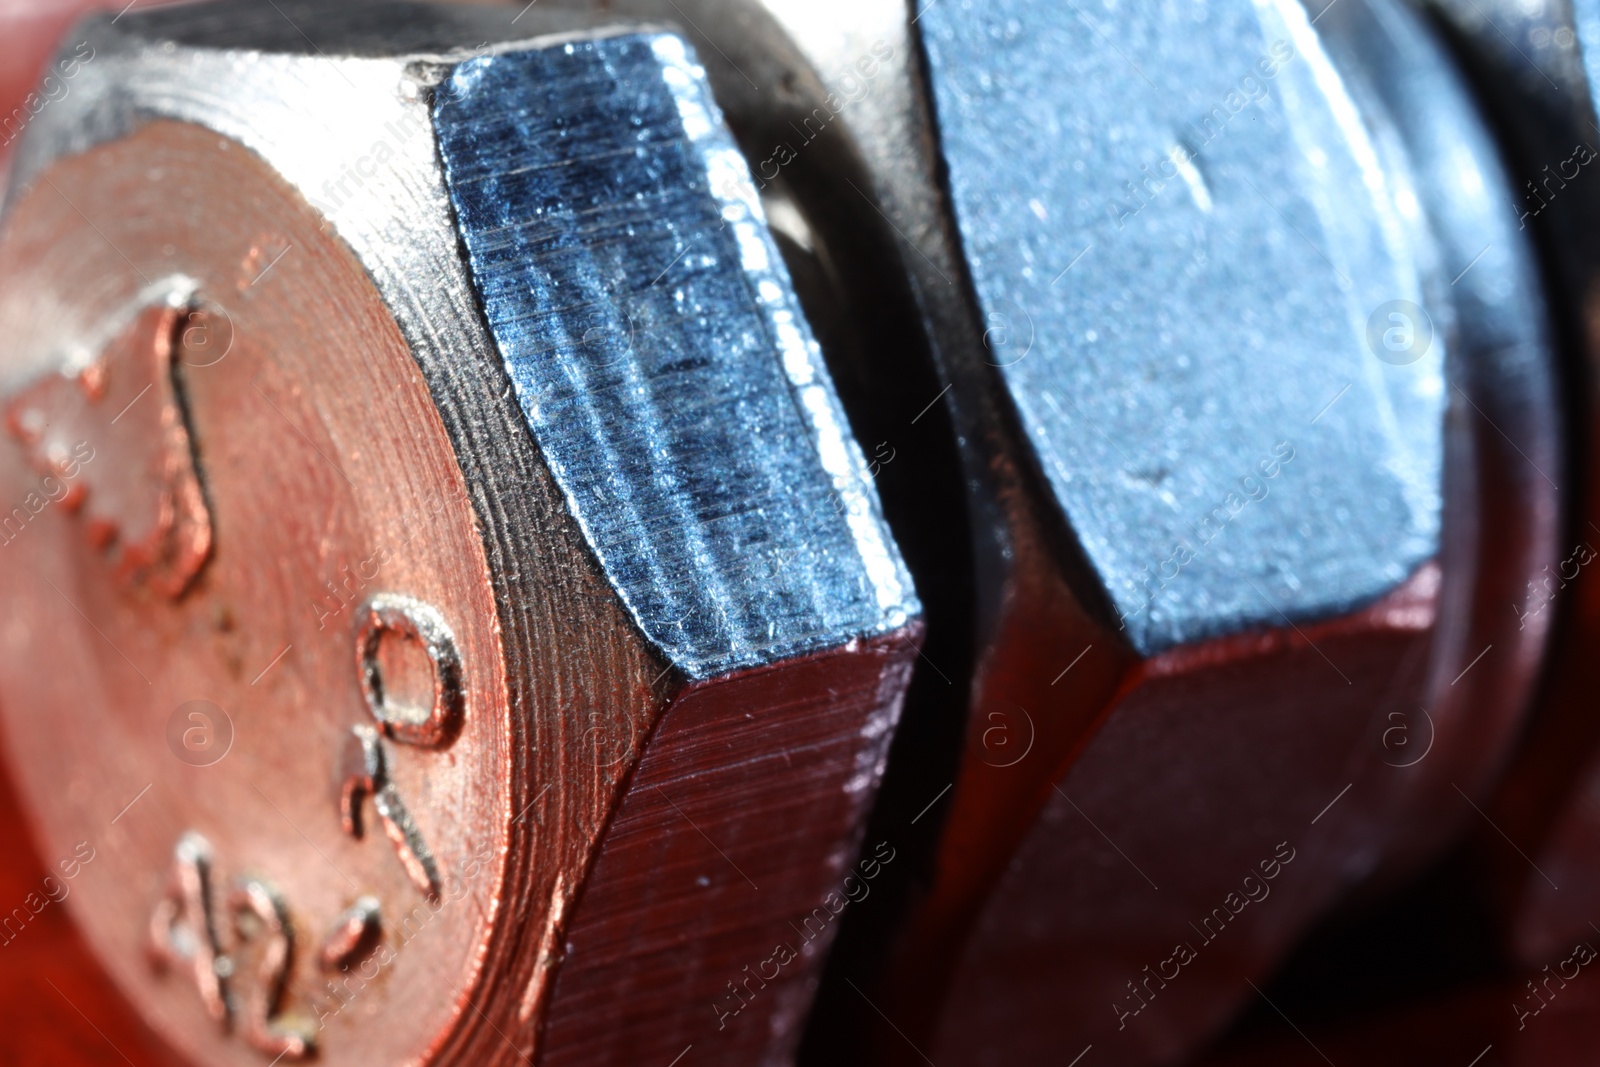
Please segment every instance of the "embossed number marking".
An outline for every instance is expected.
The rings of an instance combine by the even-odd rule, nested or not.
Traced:
[[[393,594],[373,595],[363,610],[357,644],[358,671],[368,708],[386,736],[403,743],[431,748],[447,747],[459,732],[464,709],[461,663],[454,635],[437,608],[410,597]],[[387,645],[391,651],[417,650],[425,654],[431,669],[431,692],[425,705],[398,699],[382,661]]]
[[[191,831],[181,837],[175,849],[171,883],[166,894],[157,905],[151,921],[151,948],[158,964],[190,968],[207,1015],[226,1026],[229,1020],[227,984],[231,963],[221,951],[213,919],[210,882],[213,859],[211,846],[202,836]]]
[[[246,943],[260,939],[265,941],[255,975],[246,992],[243,1015],[244,1038],[254,1047],[268,1055],[298,1059],[308,1057],[313,1047],[310,1035],[297,1027],[280,1023],[278,1019],[290,968],[293,940],[285,908],[276,893],[262,881],[243,880],[230,894],[229,909],[234,918],[235,930],[241,942],[235,952],[242,952]]]
[[[356,646],[359,676],[368,709],[378,726],[353,726],[340,766],[339,815],[346,834],[362,837],[361,804],[368,795],[412,883],[430,900],[439,900],[442,887],[434,857],[388,775],[388,753],[383,737],[425,748],[447,748],[461,731],[465,702],[460,654],[453,633],[437,608],[414,598],[382,592],[372,597],[363,608]],[[429,685],[418,686],[418,653],[426,657]],[[413,697],[426,688],[423,699],[405,699],[400,692]]]
[[[234,956],[223,952],[214,919],[212,882],[214,870],[212,847],[201,835],[190,830],[181,837],[175,849],[172,885],[157,904],[151,922],[152,954],[159,965],[185,966],[191,971],[206,1012],[228,1030],[238,1006],[229,990],[234,973]],[[262,942],[255,972],[237,976],[237,984],[243,987],[242,1036],[251,1046],[278,1059],[305,1059],[315,1051],[312,1036],[298,1025],[282,1023],[280,1013],[292,962],[293,939],[286,908],[272,887],[257,879],[243,879],[229,895],[226,905],[236,943],[235,955],[242,955],[253,943]]]
[[[371,795],[374,808],[414,885],[431,900],[438,900],[441,884],[433,856],[388,776],[386,750],[378,732],[368,725],[354,726],[346,745],[340,801],[340,817],[345,832],[357,838],[362,837],[361,808],[363,799]]]
[[[93,364],[72,375],[52,373],[22,391],[5,410],[9,432],[23,443],[34,465],[45,474],[64,474],[72,442],[89,439],[109,458],[84,469],[62,504],[70,511],[82,510],[90,543],[111,555],[118,580],[129,585],[144,583],[167,597],[178,598],[188,589],[211,555],[213,530],[184,413],[181,377],[175,373],[173,349],[190,312],[177,285],[167,298],[139,309]]]

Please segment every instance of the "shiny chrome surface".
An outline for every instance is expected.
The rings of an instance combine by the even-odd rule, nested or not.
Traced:
[[[263,154],[354,247],[394,305],[425,367],[446,351],[501,351],[529,423],[574,513],[639,625],[687,676],[699,678],[901,627],[920,610],[910,580],[887,532],[859,444],[855,444],[748,181],[694,56],[665,33],[643,38],[645,50],[619,64],[600,54],[623,29],[584,33],[576,16],[374,2],[341,5],[248,3],[183,7],[88,23],[83,34],[98,57],[69,96],[24,141],[11,195],[52,161],[124,135],[156,117],[202,122]],[[536,185],[537,152],[557,152],[574,135],[636,149],[637,171],[613,176],[600,165],[559,187]],[[581,130],[529,126],[536,108],[583,107],[598,71],[611,106]],[[545,232],[582,218],[591,247]],[[530,156],[502,178],[493,168],[509,144]],[[626,194],[633,205],[596,221],[591,204]],[[471,267],[456,259],[455,213],[461,212]],[[13,361],[0,368],[0,382],[20,380],[34,369]],[[539,261],[541,236],[571,253]],[[475,297],[487,306],[489,335],[471,312]],[[630,240],[605,249],[606,226]],[[295,27],[315,21],[315,43]],[[542,292],[523,294],[524,272]],[[321,102],[309,122],[303,101]],[[510,43],[545,35],[549,44]],[[411,279],[442,278],[421,289]]]
[[[860,448],[853,439],[756,198],[746,166],[727,134],[697,61],[676,36],[608,36],[535,51],[470,60],[454,68],[440,87],[435,116],[446,177],[494,339],[540,447],[594,549],[643,631],[692,677],[703,677],[899,628],[919,610],[910,580],[886,531]],[[570,144],[588,146],[574,161]]]

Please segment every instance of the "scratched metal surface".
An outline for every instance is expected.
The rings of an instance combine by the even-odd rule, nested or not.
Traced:
[[[918,610],[913,587],[882,521],[877,499],[748,178],[695,60],[678,37],[632,33],[474,59],[456,66],[436,96],[435,123],[448,186],[490,329],[539,446],[599,560],[645,634],[690,676],[706,676],[900,627]]]
[[[1366,342],[1369,316],[1388,300],[1422,302],[1416,246],[1417,204],[1380,164],[1368,131],[1299,5],[1282,0],[1179,4],[1059,3],[1055,0],[944,0],[924,7],[920,22],[953,204],[991,351],[1045,475],[1137,648],[1147,652],[1255,626],[1334,615],[1383,594],[1436,552],[1439,538],[1445,345],[1438,332],[1422,358],[1401,367],[1378,360]],[[1258,467],[1282,443],[1295,455],[1267,479]],[[1271,77],[1256,65],[1277,48]]]
[[[647,334],[632,345],[633,374],[662,371],[645,391],[665,403],[653,430],[618,444],[633,462],[603,474],[547,423],[534,420],[533,433],[610,579],[645,634],[693,678],[895,629],[920,610],[912,585],[881,519],[877,499],[756,204],[708,191],[708,167],[743,169],[690,58],[670,67],[690,80],[674,89],[664,82],[668,65],[658,57],[632,72],[662,136],[699,101],[707,125],[672,158],[683,186],[677,218],[650,212],[636,218],[631,282],[645,287],[684,249],[659,241],[700,240],[636,309],[632,293],[621,297],[637,320],[672,332],[672,353]],[[291,54],[293,25],[269,2],[227,4],[216,19],[163,21],[138,13],[88,22],[80,31],[96,53],[20,146],[12,196],[51,161],[124,134],[160,116],[203,122],[262,153],[318,208],[373,273],[424,367],[448,368],[494,345],[472,291],[436,139],[432,98],[448,106],[453,93],[430,94],[427,83],[470,55],[483,67],[510,49],[547,47],[559,58],[575,33],[547,36],[557,22],[498,8],[462,16],[489,45],[414,57],[364,56],[375,48],[361,18],[318,20],[318,40],[299,43],[313,58]],[[463,29],[455,16],[408,4],[390,29],[425,48],[435,48]],[[575,339],[593,386],[625,371],[610,363],[618,335],[585,322]],[[625,93],[612,100],[616,126],[596,125],[589,133],[614,139],[633,122]],[[615,420],[642,418],[642,395],[613,392]],[[27,380],[38,368],[9,364],[0,370],[0,391]],[[594,434],[627,433],[596,400]],[[678,300],[703,303],[683,323],[665,326]],[[234,47],[245,25],[261,32],[266,45]],[[314,116],[298,103],[309,95],[328,105]],[[618,170],[618,180],[648,180],[646,169]],[[613,505],[634,507],[612,521],[597,512]],[[62,324],[63,336],[92,332],[91,324]],[[671,501],[669,509],[646,514],[633,505]],[[666,367],[705,354],[706,367]],[[393,161],[357,172],[361,158]],[[419,276],[443,279],[424,289],[409,282]],[[743,265],[749,255],[765,255],[766,268]]]

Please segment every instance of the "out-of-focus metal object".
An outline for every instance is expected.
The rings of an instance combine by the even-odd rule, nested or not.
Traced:
[[[908,838],[939,828],[924,882],[907,887],[912,915],[887,946],[854,938],[812,1032],[817,1063],[839,1056],[848,1016],[878,1027],[884,1059],[946,1063],[1069,1061],[1092,1043],[1097,1063],[1169,1060],[1224,1023],[1299,931],[1356,885],[1423,858],[1471,816],[1455,788],[1478,797],[1522,715],[1549,621],[1508,610],[1556,551],[1562,459],[1550,351],[1537,275],[1492,144],[1432,31],[1390,4],[1212,4],[1175,15],[1122,4],[673,2],[694,34],[762,192],[792,209],[793,256],[843,288],[853,262],[893,260],[910,281],[898,359],[932,354],[933,388],[908,398],[882,380],[875,396],[908,426],[944,405],[959,444],[975,579],[972,646],[926,668],[965,686],[964,744],[908,729],[901,750],[931,757],[923,770],[892,764],[878,825]],[[960,607],[960,590],[929,607],[934,630]],[[671,17],[664,4],[633,0],[606,9]],[[886,507],[916,527],[917,507],[889,496]]]
[[[1168,1061],[1223,1024],[1303,926],[1353,885],[1397,862],[1416,863],[1466,819],[1455,787],[1480,793],[1521,715],[1543,640],[1504,609],[1554,550],[1560,464],[1549,351],[1533,262],[1496,190],[1505,186],[1494,152],[1456,78],[1423,29],[1391,5],[1355,3],[1332,9],[1216,4],[1189,26],[1130,11],[1065,12],[1017,36],[1020,68],[1042,70],[1050,55],[1082,55],[1082,83],[1108,86],[1097,121],[1046,103],[1035,79],[996,75],[990,88],[961,73],[962,43],[1041,23],[1034,6],[1002,13],[954,5],[922,19],[951,196],[980,307],[992,317],[1009,291],[1038,291],[1055,279],[1068,315],[1046,338],[1095,388],[1060,388],[1071,397],[1123,396],[1103,409],[1081,400],[1055,423],[1029,417],[1041,389],[1006,379],[1039,463],[1118,615],[1151,614],[1131,643],[1148,657],[1119,691],[1095,737],[1051,771],[1037,819],[984,898],[933,903],[921,940],[972,923],[933,1043],[960,1062],[991,1062],[1095,1046],[1114,1063]],[[997,197],[983,188],[986,156],[973,135],[945,131],[1039,111],[1072,117],[1035,144],[1069,142],[1089,171],[1161,176],[1073,184],[1064,165],[1053,195]],[[1033,198],[1057,224],[1037,231],[1033,262],[981,263],[972,230],[1014,226]],[[1172,526],[1131,559],[1149,561],[1131,600],[1123,556],[1158,515]],[[1157,408],[1140,410],[1127,384],[1154,378],[1179,383]],[[1063,232],[1078,265],[1041,278],[1047,243]],[[954,870],[983,845],[972,829],[947,844],[941,871]],[[1273,435],[1293,448],[1251,471],[1248,434],[1263,457]],[[997,770],[975,762],[973,791],[997,788]],[[1082,484],[1120,483],[1121,508]],[[1169,590],[1186,610],[1161,614]]]
[[[696,1063],[782,1063],[795,1043],[832,926],[785,922],[841,900],[919,641],[919,604],[755,196],[692,52],[666,29],[529,12],[265,0],[94,19],[73,89],[30,123],[0,235],[0,390],[6,398],[0,687],[11,767],[49,852],[87,842],[98,858],[73,889],[74,915],[122,988],[165,1037],[198,1062],[249,1064],[317,1056],[329,1063],[669,1063],[693,1044]]]
[[[1408,216],[1369,132],[1305,18],[1291,5],[1212,4],[1174,22],[1155,12],[1125,14],[1096,27],[1068,7],[932,5],[920,22],[949,194],[988,352],[1044,479],[1135,651],[1145,657],[1208,638],[1339,615],[1383,596],[1439,552],[1446,344],[1414,308],[1429,300],[1415,204]],[[1367,340],[1367,319],[1388,304],[1397,322],[1380,315],[1378,359]],[[1100,32],[1139,52],[1140,61],[1099,41]],[[1016,120],[1044,107],[1043,130]]]
[[[1510,184],[1522,225],[1539,240],[1552,283],[1553,303],[1565,346],[1566,401],[1572,413],[1569,448],[1584,476],[1570,485],[1574,514],[1564,530],[1559,558],[1533,577],[1517,603],[1524,617],[1559,619],[1558,637],[1538,716],[1519,756],[1486,813],[1481,850],[1493,868],[1493,880],[1507,919],[1507,941],[1518,962],[1534,973],[1557,965],[1594,936],[1592,902],[1600,881],[1600,822],[1594,800],[1600,793],[1600,723],[1593,706],[1600,668],[1593,650],[1600,637],[1600,582],[1591,573],[1600,543],[1600,436],[1600,183],[1593,166],[1600,157],[1600,6],[1591,1],[1475,4],[1438,0],[1427,5],[1452,30],[1454,42],[1515,164]],[[1521,1011],[1538,1014],[1543,1001],[1524,998]]]

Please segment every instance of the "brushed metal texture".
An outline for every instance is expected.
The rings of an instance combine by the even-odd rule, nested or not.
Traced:
[[[748,177],[695,58],[676,35],[610,36],[470,60],[455,67],[436,95],[435,116],[445,175],[489,326],[539,445],[592,547],[642,630],[692,677],[704,677],[898,628],[919,611],[908,575],[884,525],[877,498]]]

